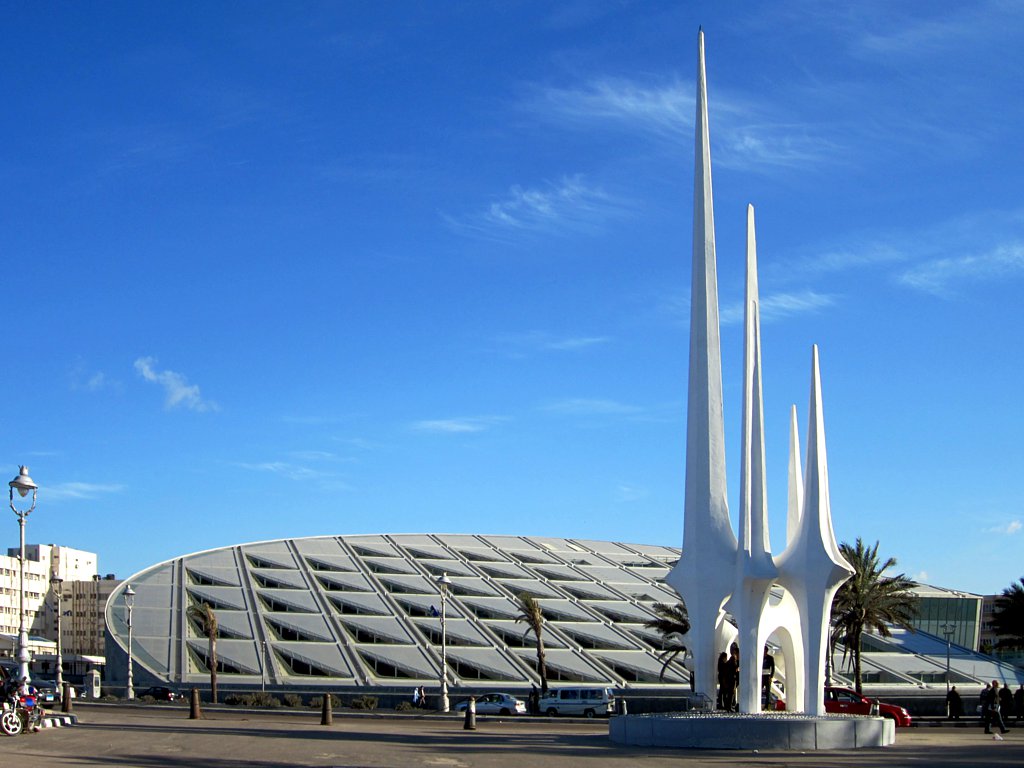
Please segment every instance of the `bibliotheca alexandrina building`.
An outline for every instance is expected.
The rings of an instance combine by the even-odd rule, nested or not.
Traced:
[[[681,552],[669,547],[572,539],[486,535],[405,534],[334,536],[278,540],[226,547],[179,557],[143,570],[120,585],[107,602],[108,651],[107,684],[121,680],[129,641],[124,590],[130,584],[135,593],[132,615],[132,651],[135,686],[163,683],[185,688],[209,686],[209,649],[204,629],[189,616],[189,606],[207,604],[214,610],[219,627],[216,649],[219,688],[288,691],[436,688],[441,664],[440,580],[446,573],[445,648],[449,684],[454,689],[527,691],[538,682],[535,640],[517,620],[519,595],[526,593],[538,599],[543,609],[547,675],[551,684],[576,683],[620,688],[688,685],[688,670],[673,661],[660,681],[662,637],[643,623],[653,618],[654,603],[675,604],[680,598],[663,582]]]

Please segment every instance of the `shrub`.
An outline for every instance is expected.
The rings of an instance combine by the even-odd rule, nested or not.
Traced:
[[[310,699],[309,706],[316,709],[321,709],[323,705],[323,696],[315,696]],[[340,697],[334,694],[330,694],[332,709],[343,707]]]
[[[289,707],[301,707],[303,703],[303,699],[300,695],[292,693],[288,693],[284,695],[284,702]]]
[[[378,698],[374,696],[366,695],[353,699],[350,706],[354,709],[376,710],[378,703]]]
[[[404,700],[398,703],[395,707],[395,711],[407,711],[415,709],[415,708],[411,702]]]
[[[230,694],[224,698],[224,702],[229,705],[253,707],[262,707],[275,708],[281,706],[281,701],[271,694],[264,692],[256,692],[248,694]]]

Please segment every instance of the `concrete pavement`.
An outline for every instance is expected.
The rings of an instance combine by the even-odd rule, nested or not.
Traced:
[[[897,731],[897,744],[888,748],[834,752],[722,752],[619,747],[607,740],[607,721],[572,722],[555,719],[478,719],[478,731],[464,731],[461,718],[430,715],[395,717],[352,716],[336,712],[333,725],[321,727],[319,711],[297,713],[230,710],[205,711],[203,720],[188,720],[188,708],[154,705],[118,706],[76,705],[79,725],[5,739],[0,744],[9,762],[15,753],[19,764],[38,766],[102,766],[244,768],[283,768],[287,766],[334,766],[344,768],[564,768],[582,763],[588,768],[740,766],[798,766],[830,768],[870,768],[885,766],[935,766],[939,768],[1024,766],[1024,729],[1012,730],[1001,742],[984,735],[981,728],[915,728]]]

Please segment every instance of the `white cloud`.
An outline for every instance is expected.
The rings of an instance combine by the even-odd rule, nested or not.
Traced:
[[[578,88],[538,88],[523,106],[537,117],[574,129],[593,130],[602,128],[619,129],[669,142],[676,151],[679,140],[692,134],[695,116],[695,87],[693,83],[677,81],[659,85],[650,85],[620,78],[594,79]],[[714,127],[712,137],[716,164],[725,167],[749,168],[797,166],[833,160],[837,154],[835,143],[814,135],[811,127],[772,117],[773,107],[744,98],[736,98],[716,90],[716,96],[709,106]]]
[[[154,368],[156,361],[153,357],[138,358],[134,364],[136,370],[145,380],[159,384],[165,389],[165,407],[169,409],[181,406],[196,411],[201,411],[219,410],[217,403],[202,399],[198,385],[189,385],[186,378],[182,374],[169,370],[159,371]]]
[[[928,572],[923,570],[914,574],[910,577],[912,581],[920,583],[927,583],[929,578]]]
[[[324,473],[307,467],[280,461],[251,463],[237,462],[236,466],[248,470],[279,475],[291,480],[309,480],[323,477]]]
[[[124,490],[125,486],[120,484],[104,484],[77,482],[67,482],[45,487],[41,493],[45,492],[46,498],[50,500],[83,499],[94,499],[104,495],[118,493]]]
[[[801,314],[812,313],[835,304],[833,296],[826,294],[820,294],[810,290],[799,293],[782,293],[761,297],[760,304],[760,317],[762,321],[767,322]],[[744,314],[743,304],[739,303],[722,308],[720,315],[721,324],[733,324],[742,322]]]
[[[600,188],[588,185],[579,175],[565,178],[540,188],[525,188],[517,185],[512,187],[503,199],[494,201],[481,213],[458,218],[448,217],[447,221],[454,229],[471,234],[500,235],[541,232],[551,234],[567,231],[595,232],[600,230],[607,218],[622,216],[631,206],[623,200],[617,200]]]
[[[1000,245],[987,252],[940,258],[921,263],[902,272],[898,277],[899,282],[919,290],[939,296],[947,295],[955,283],[986,281],[1024,272],[1024,242],[1019,241]]]
[[[609,342],[611,338],[604,336],[559,336],[541,331],[536,331],[525,333],[503,335],[496,340],[502,343],[520,349],[539,351],[573,351],[585,349],[604,344]]]
[[[1013,520],[1008,523],[995,526],[986,529],[982,532],[1005,535],[1012,535],[1017,533],[1023,528],[1021,520]]]
[[[469,417],[461,418],[426,420],[417,421],[411,425],[413,429],[419,431],[446,434],[471,433],[484,431],[505,419],[499,417]]]
[[[636,406],[617,402],[612,400],[596,398],[570,398],[548,404],[544,409],[548,411],[570,415],[631,415],[640,413],[642,409]]]

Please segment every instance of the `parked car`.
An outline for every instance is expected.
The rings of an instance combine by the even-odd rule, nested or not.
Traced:
[[[614,696],[611,689],[586,687],[584,688],[562,688],[555,690],[550,690],[539,702],[539,708],[541,712],[549,716],[566,715],[584,716],[590,718],[611,715],[614,711]]]
[[[144,698],[148,696],[160,701],[173,701],[181,698],[180,694],[167,687],[159,686],[150,687],[137,694],[137,698]]]
[[[476,698],[476,703],[475,707],[478,714],[496,714],[505,716],[528,713],[525,701],[504,693],[488,693]],[[460,712],[465,712],[468,706],[468,700],[459,703],[455,709]]]
[[[59,699],[55,682],[39,678],[33,678],[31,684],[36,690],[36,696],[38,703],[45,706],[55,704]]]
[[[825,687],[825,710],[829,713],[867,715],[871,714],[873,700],[865,696],[858,694],[855,690],[839,687]],[[878,715],[894,720],[898,727],[910,727],[912,720],[911,716],[905,708],[883,702],[878,702]]]

